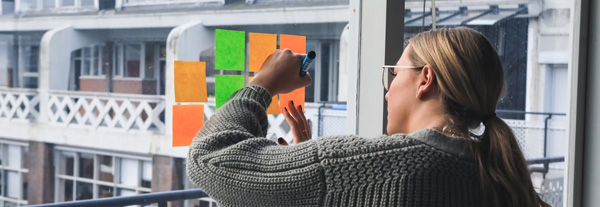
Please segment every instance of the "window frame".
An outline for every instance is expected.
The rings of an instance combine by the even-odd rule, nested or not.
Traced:
[[[54,150],[54,166],[60,166],[60,160],[61,152],[70,152],[74,153],[73,176],[62,174],[60,174],[60,167],[55,167],[54,202],[63,202],[64,194],[64,188],[60,185],[62,180],[72,180],[73,190],[72,195],[73,201],[76,201],[77,189],[77,183],[82,182],[92,184],[92,199],[99,199],[98,194],[99,186],[107,186],[112,187],[113,197],[120,196],[116,194],[118,189],[125,189],[135,191],[136,194],[153,192],[151,188],[142,187],[141,178],[142,180],[143,162],[150,162],[151,168],[153,163],[151,157],[141,156],[136,155],[105,151],[77,148],[62,146],[57,146]],[[137,182],[137,186],[132,186],[121,184],[119,183],[120,175],[120,169],[121,159],[125,159],[123,158],[137,161],[138,167],[138,173],[140,177]],[[94,158],[94,166],[93,177],[92,179],[80,177],[79,174],[79,160],[81,152],[82,153],[92,154]],[[102,181],[99,177],[99,168],[100,166],[99,155],[112,157],[113,171],[113,182]]]
[[[75,61],[80,60],[80,79],[106,79],[106,70],[103,69],[104,64],[104,57],[103,53],[104,53],[107,47],[103,44],[93,44],[93,45],[80,48],[81,52],[81,56],[72,58],[71,63],[74,68]],[[84,65],[85,67],[85,59],[86,61],[85,53],[85,49],[90,49],[91,53],[89,58],[90,64],[90,73],[86,75]],[[96,66],[93,61],[97,59],[98,61]]]
[[[29,147],[27,143],[18,142],[5,140],[0,140],[0,154],[1,158],[4,162],[0,166],[0,170],[2,175],[0,181],[0,185],[2,188],[6,187],[6,176],[8,171],[17,172],[19,186],[16,187],[19,193],[19,197],[17,199],[9,197],[3,195],[7,193],[4,189],[0,190],[3,192],[0,195],[0,205],[4,206],[4,202],[16,203],[20,205],[28,205],[28,200],[23,200],[23,190],[22,186],[23,180],[29,178],[24,178],[23,174],[26,173],[29,175],[29,170],[26,165],[21,164],[22,166],[18,168],[15,168],[7,166],[7,161],[8,157],[7,152],[7,148],[11,145],[20,147],[20,154],[23,155],[23,149],[26,148],[29,152]],[[23,157],[20,158],[23,159]]]
[[[118,43],[114,44],[113,48],[113,79],[118,80],[133,80],[140,81],[145,80],[145,42],[129,42],[127,43]],[[126,59],[125,50],[125,45],[136,45],[140,46],[140,60],[139,70],[140,77],[124,77],[125,71],[125,57]],[[119,50],[118,55],[116,50]]]

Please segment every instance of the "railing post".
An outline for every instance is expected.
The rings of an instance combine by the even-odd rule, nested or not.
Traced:
[[[548,116],[545,120],[544,127],[544,149],[543,156],[546,157],[547,157],[547,139],[548,123],[549,119],[553,118],[552,117],[552,114],[548,114]]]

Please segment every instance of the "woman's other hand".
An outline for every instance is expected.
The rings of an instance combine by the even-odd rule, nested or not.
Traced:
[[[292,100],[284,110],[283,114],[291,128],[294,137],[293,139],[293,143],[298,144],[302,142],[310,140],[312,136],[312,134],[310,126],[309,121],[305,116],[301,105],[296,107]],[[278,144],[283,145],[288,145],[287,141],[283,138],[278,138]]]
[[[277,50],[266,59],[260,70],[248,85],[258,85],[268,90],[272,96],[282,93],[288,93],[296,89],[310,85],[312,81],[310,74],[302,77],[300,75],[301,66],[306,54],[299,54],[291,52],[288,48],[283,50]]]

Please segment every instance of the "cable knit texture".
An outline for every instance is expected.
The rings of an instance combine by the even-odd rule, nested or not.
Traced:
[[[271,95],[263,88],[256,86],[240,89],[208,120],[191,145],[187,162],[187,172],[191,181],[217,201],[219,206],[344,206],[480,206],[481,194],[478,170],[465,139],[449,137],[430,129],[425,129],[406,135],[402,134],[365,139],[354,135],[327,137],[290,146],[281,146],[265,138],[268,127],[266,109],[271,100]]]

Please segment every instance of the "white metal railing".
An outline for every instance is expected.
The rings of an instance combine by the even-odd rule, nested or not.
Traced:
[[[225,0],[118,0],[116,6],[118,8],[129,7],[146,6],[167,5],[188,4],[197,4],[212,3],[221,4],[221,5],[225,4]]]
[[[29,122],[38,120],[39,115],[39,96],[37,90],[33,89],[7,88],[0,88],[0,120],[13,121]]]
[[[51,91],[49,96],[48,111],[48,122],[52,124],[67,126],[89,127],[94,129],[103,128],[120,131],[151,131],[160,133],[164,133],[165,123],[164,117],[165,107],[165,100],[163,96],[104,93],[82,92],[56,91]]]

